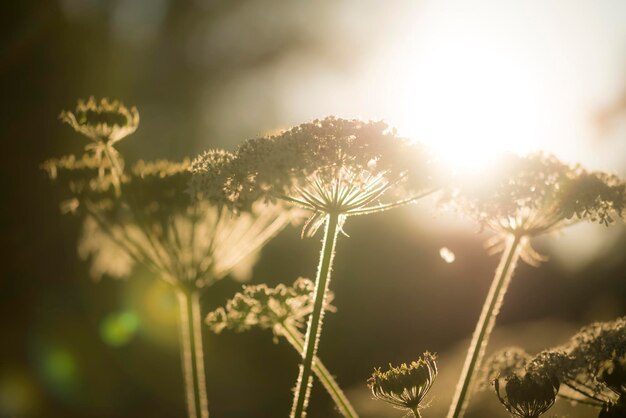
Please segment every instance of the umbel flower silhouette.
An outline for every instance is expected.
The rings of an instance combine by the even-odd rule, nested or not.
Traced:
[[[308,323],[299,375],[297,379],[291,418],[305,417],[312,381],[312,366],[321,333],[325,301],[328,290],[337,236],[342,230],[347,217],[378,212],[412,202],[436,190],[429,172],[429,157],[425,147],[401,138],[383,122],[366,122],[329,117],[297,126],[278,135],[247,140],[237,150],[234,157],[217,176],[224,181],[224,187],[216,191],[213,185],[216,175],[204,169],[204,165],[212,159],[210,155],[201,155],[193,163],[192,170],[195,174],[190,185],[191,192],[242,211],[249,210],[251,203],[260,199],[289,202],[310,211],[310,216],[303,230],[303,235],[311,236],[325,223],[325,229],[317,276],[315,281],[314,304]]]
[[[421,418],[420,409],[425,407],[424,402],[425,398],[436,378],[438,371],[434,355],[430,353],[426,352],[417,360],[412,362],[408,365],[404,363],[397,367],[389,366],[388,370],[383,372],[379,369],[375,369],[374,373],[368,380],[368,385],[372,393],[374,398],[386,402],[399,409],[407,411],[416,418]]]
[[[511,414],[513,417],[522,418],[538,418],[546,412],[554,404],[560,385],[559,381],[554,376],[543,374],[531,373],[527,373],[521,376],[515,374],[505,379],[504,395],[501,391],[500,386],[500,379],[496,379],[494,382],[496,393],[500,401]]]
[[[85,147],[86,151],[92,153],[99,168],[100,177],[103,177],[105,170],[109,171],[112,183],[118,195],[123,169],[123,160],[114,146],[118,141],[135,132],[139,124],[139,114],[135,106],[129,109],[117,100],[111,101],[105,98],[98,102],[91,96],[87,101],[79,100],[74,111],[62,111],[59,117],[62,121],[69,124],[75,130],[88,138],[92,141]],[[102,164],[103,159],[107,160],[108,164]]]
[[[244,286],[242,292],[238,293],[226,303],[225,307],[221,307],[207,315],[206,322],[213,332],[220,333],[225,329],[241,332],[257,327],[264,329],[271,329],[277,340],[280,336],[286,340],[300,353],[304,345],[303,337],[299,329],[304,325],[304,320],[311,312],[313,308],[313,300],[314,282],[304,278],[298,278],[290,287],[280,284],[273,289],[265,285]],[[356,418],[358,415],[332,375],[317,356],[312,365],[313,372],[318,378],[335,403],[338,410],[345,418]],[[329,304],[334,296],[330,291],[326,301],[326,310],[334,310]]]
[[[201,329],[200,291],[228,275],[247,280],[260,249],[291,221],[291,213],[279,205],[250,201],[250,211],[237,215],[223,205],[217,205],[204,200],[193,200],[184,192],[191,177],[189,160],[174,162],[162,160],[151,162],[137,161],[128,172],[123,171],[124,163],[120,154],[109,149],[103,156],[97,151],[78,156],[72,155],[44,162],[42,166],[61,188],[65,199],[61,205],[63,211],[79,213],[85,216],[82,236],[79,242],[79,254],[85,258],[91,258],[91,274],[97,278],[105,274],[115,277],[128,277],[134,265],[142,265],[173,286],[179,300],[181,356],[185,378],[189,418],[208,418],[208,408]],[[91,98],[87,103],[79,102],[78,115],[70,114],[65,115],[76,130],[92,139],[97,145],[109,147],[136,129],[136,110],[128,111],[121,103],[102,100],[99,105]],[[207,172],[218,174],[223,163],[233,157],[225,151],[215,150],[210,152],[212,165],[206,167]],[[111,117],[110,112],[127,117],[135,124],[123,127],[120,123],[99,119],[94,116]]]
[[[559,230],[568,225],[585,220],[607,225],[613,222],[615,216],[622,217],[626,204],[626,184],[616,176],[602,172],[589,172],[578,166],[570,166],[561,162],[555,157],[539,153],[526,156],[509,156],[501,159],[502,172],[492,175],[480,184],[462,183],[449,191],[444,201],[461,210],[484,226],[496,232],[495,239],[490,242],[491,252],[502,252],[502,256],[474,333],[453,401],[447,418],[459,418],[463,416],[472,386],[474,371],[479,369],[485,349],[519,258],[534,266],[545,259],[530,247],[530,239],[537,236]]]
[[[533,357],[520,348],[508,348],[493,355],[486,363],[484,370],[484,380],[491,382],[521,374],[525,374],[549,376],[561,382],[560,397],[575,403],[580,403],[599,408],[601,417],[623,412],[626,405],[626,318],[622,317],[614,321],[594,323],[583,328],[564,344],[544,351]]]

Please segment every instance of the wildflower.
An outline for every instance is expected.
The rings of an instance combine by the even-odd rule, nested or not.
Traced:
[[[116,193],[120,193],[120,186],[124,163],[119,153],[114,146],[118,141],[135,132],[139,124],[139,114],[135,106],[129,109],[117,100],[110,101],[104,97],[98,102],[91,96],[87,101],[79,100],[76,109],[72,111],[62,111],[59,117],[62,121],[68,124],[76,131],[89,138],[91,142],[85,147],[86,151],[92,154],[99,167],[99,176],[102,178],[108,169]],[[107,165],[101,164],[103,160],[107,161]]]
[[[292,214],[278,205],[269,205],[263,202],[250,202],[249,211],[238,216],[227,207],[207,200],[191,199],[184,192],[191,176],[189,160],[171,161],[138,162],[124,172],[124,161],[113,145],[136,130],[139,118],[136,109],[128,109],[120,103],[90,99],[87,103],[80,101],[76,111],[62,113],[61,118],[91,140],[83,156],[70,156],[45,161],[41,166],[62,189],[63,196],[62,211],[82,214],[85,218],[82,237],[79,242],[79,255],[91,259],[91,273],[95,278],[106,274],[116,277],[127,277],[135,265],[145,266],[172,285],[178,297],[180,312],[181,354],[187,394],[187,405],[190,418],[207,418],[208,414],[202,345],[199,290],[229,275],[234,278],[248,279],[261,247],[292,220]],[[232,154],[217,150],[207,153],[209,162],[204,167],[208,177],[220,178],[220,161],[229,159]]]
[[[375,399],[381,400],[390,404],[397,408],[411,412],[417,418],[421,416],[419,411],[424,407],[423,402],[433,383],[438,373],[436,362],[436,356],[426,351],[417,361],[413,361],[408,365],[404,363],[397,367],[389,366],[389,370],[383,372],[379,369],[375,369],[374,373],[368,380],[368,385]]]
[[[111,101],[105,97],[98,102],[91,96],[87,101],[79,100],[77,105],[74,111],[62,111],[59,117],[62,121],[68,124],[75,130],[95,142],[115,143],[127,136],[135,132],[139,124],[139,113],[135,107],[128,108],[120,102],[116,100]]]
[[[271,288],[264,284],[252,286],[244,286],[242,291],[229,300],[224,307],[220,307],[207,315],[205,321],[213,332],[220,333],[225,329],[241,332],[248,330],[253,327],[272,330],[276,340],[281,337],[288,341],[296,351],[301,352],[304,344],[303,337],[299,330],[304,325],[304,318],[312,312],[314,283],[306,278],[299,278],[290,286],[280,285]],[[332,398],[341,414],[348,418],[357,418],[356,412],[330,372],[326,368],[319,358],[315,358],[313,365],[313,371]],[[335,309],[329,304],[333,296],[330,292],[327,300],[326,311]]]
[[[616,176],[600,172],[589,172],[578,166],[568,166],[552,156],[541,154],[534,154],[526,157],[509,156],[502,159],[502,174],[492,176],[479,185],[466,183],[459,185],[453,191],[448,190],[444,200],[463,211],[482,225],[494,230],[497,234],[489,243],[491,253],[502,252],[502,256],[470,344],[463,371],[447,418],[461,418],[467,405],[468,392],[473,382],[474,371],[480,368],[483,355],[519,258],[531,265],[537,266],[546,259],[531,247],[530,238],[558,230],[570,224],[583,220],[587,220],[607,225],[613,222],[615,214],[621,217],[626,206],[626,184]]]
[[[502,250],[504,242],[502,237],[511,236],[523,237],[523,250],[520,255],[524,261],[535,266],[544,259],[531,248],[528,242],[529,238],[561,229],[565,226],[583,220],[587,220],[607,225],[614,221],[614,213],[620,218],[626,206],[626,183],[614,175],[602,172],[590,172],[577,165],[571,166],[561,162],[556,157],[539,153],[526,156],[509,155],[504,157],[498,173],[480,184],[463,183],[446,198],[451,205],[459,208],[481,224],[498,233],[500,238],[492,242],[492,253]]]
[[[312,296],[314,289],[313,281],[303,278],[299,278],[290,286],[280,285],[271,288],[264,284],[251,286],[244,286],[242,292],[238,293],[226,303],[225,307],[208,314],[206,322],[214,332],[219,333],[224,329],[230,329],[239,332],[245,331],[253,327],[259,327],[263,329],[272,329],[276,335],[282,335],[284,327],[299,328],[303,326],[304,318],[311,313],[313,306]],[[326,310],[333,310],[329,303],[332,299],[332,292],[327,301]]]
[[[513,375],[505,379],[505,395],[501,394],[499,379],[494,382],[496,393],[500,401],[511,414],[512,416],[520,418],[538,418],[551,408],[555,401],[560,385],[559,380],[550,375],[533,373],[528,373],[521,377],[517,375]]]
[[[558,379],[562,385],[561,397],[575,403],[581,403],[608,410],[618,410],[616,406],[625,399],[626,387],[626,318],[620,318],[614,321],[594,323],[583,328],[570,339],[566,344],[546,350],[533,357],[527,355],[519,356],[520,361],[502,361],[507,356],[502,353],[496,354],[487,364],[485,375],[491,377],[500,374],[505,377],[515,374],[549,375]],[[508,349],[509,352],[517,350]]]
[[[297,380],[291,418],[300,418],[305,416],[310,389],[311,369],[321,334],[324,302],[328,288],[336,241],[348,216],[367,214],[382,211],[411,202],[435,190],[428,168],[428,154],[423,146],[402,139],[383,122],[366,122],[329,117],[298,126],[277,135],[248,140],[238,148],[233,159],[224,164],[217,175],[223,182],[223,188],[216,191],[213,186],[206,187],[206,183],[212,184],[216,174],[206,172],[203,165],[211,159],[204,155],[197,158],[193,165],[194,176],[190,184],[190,194],[214,200],[240,211],[248,211],[252,202],[262,199],[273,201],[281,200],[311,211],[310,216],[303,229],[303,235],[312,236],[325,223],[325,233],[316,282],[316,298],[307,329],[301,372]]]

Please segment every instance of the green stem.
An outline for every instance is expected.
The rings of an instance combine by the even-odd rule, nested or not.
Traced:
[[[209,418],[208,401],[206,393],[206,380],[202,344],[200,308],[198,291],[190,291],[178,289],[177,294],[179,300],[180,316],[180,336],[181,356],[184,378],[188,415],[189,418]]]
[[[303,359],[300,369],[295,391],[291,414],[291,418],[303,418],[306,414],[306,409],[312,383],[311,371],[313,360],[317,351],[319,339],[321,332],[325,301],[330,280],[331,268],[338,234],[339,214],[333,213],[327,215],[324,238],[315,286],[314,301],[313,310],[309,318],[305,340],[304,349],[301,354]]]
[[[331,374],[318,357],[315,357],[313,362],[312,369],[335,403],[340,413],[347,418],[358,418],[358,415],[349,401]],[[292,326],[282,324],[280,330],[281,334],[298,352],[302,352],[304,345],[303,337],[299,331]]]
[[[496,318],[502,305],[504,296],[509,285],[519,257],[522,246],[521,245],[522,236],[508,236],[506,243],[506,247],[503,253],[478,322],[474,332],[457,388],[448,413],[448,418],[462,418],[468,403],[468,395],[473,383],[472,379],[475,371],[480,367],[490,335],[494,327]]]

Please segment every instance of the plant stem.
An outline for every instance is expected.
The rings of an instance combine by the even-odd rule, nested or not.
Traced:
[[[339,213],[329,213],[326,219],[325,231],[315,286],[313,310],[309,318],[304,345],[304,349],[301,354],[303,359],[300,369],[295,391],[291,414],[291,418],[303,418],[306,414],[306,409],[312,383],[311,371],[313,360],[317,351],[324,313],[324,307],[331,273],[331,269],[338,233]]]
[[[195,290],[188,290],[178,289],[177,294],[179,302],[180,316],[180,340],[181,356],[185,385],[187,406],[189,418],[209,418],[207,393],[201,330],[201,320],[199,300],[199,292]]]
[[[414,408],[416,409],[411,411],[413,414],[415,418],[421,418],[421,415],[418,408]]]
[[[520,255],[522,236],[507,236],[506,246],[497,269],[490,289],[472,338],[471,342],[456,391],[448,413],[448,418],[462,418],[468,403],[468,395],[473,383],[472,379],[475,371],[480,367],[490,335],[494,327],[496,318],[502,305],[504,296],[510,283],[513,273]]]
[[[350,402],[345,395],[331,374],[318,357],[315,357],[313,362],[312,369],[335,403],[340,413],[347,418],[358,418],[357,414]],[[285,338],[298,352],[302,352],[304,345],[303,337],[299,331],[292,326],[282,324],[280,329],[281,333]]]

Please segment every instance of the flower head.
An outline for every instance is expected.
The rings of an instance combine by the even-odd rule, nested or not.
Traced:
[[[500,379],[494,381],[496,393],[500,401],[511,414],[512,416],[520,418],[537,418],[544,414],[554,403],[559,390],[560,384],[557,378],[548,374],[538,373],[527,373],[523,376],[513,375],[505,379],[504,395],[501,393],[500,384]]]
[[[298,278],[291,286],[279,285],[273,288],[269,287],[265,284],[244,286],[242,292],[238,293],[226,303],[225,307],[217,309],[207,315],[206,322],[214,332],[219,333],[226,328],[238,332],[245,331],[253,327],[259,327],[263,329],[272,329],[276,334],[280,334],[285,325],[299,327],[303,325],[305,317],[310,314],[313,308],[313,299],[314,283],[308,279]],[[331,310],[332,292],[327,299],[327,310]]]
[[[404,363],[397,367],[389,366],[388,370],[383,372],[379,369],[375,369],[374,373],[368,380],[368,385],[375,399],[381,400],[390,404],[399,409],[410,411],[419,416],[419,409],[424,407],[423,402],[437,375],[436,355],[426,352],[416,361],[412,362],[408,365]]]
[[[508,155],[502,158],[497,175],[484,179],[480,184],[465,182],[457,185],[453,190],[449,190],[444,201],[460,209],[481,224],[503,235],[514,235],[522,237],[525,248],[521,255],[524,260],[533,265],[543,261],[543,257],[532,250],[527,238],[554,231],[574,222],[586,220],[607,225],[614,221],[614,215],[621,216],[626,206],[626,183],[616,176],[602,172],[589,172],[578,166],[570,166],[560,161],[554,156],[538,153],[525,156]],[[501,238],[492,243],[494,252],[502,249],[503,243]]]
[[[522,374],[553,376],[563,384],[563,396],[573,401],[583,401],[600,407],[618,403],[626,392],[626,318],[620,318],[614,321],[594,323],[583,328],[570,339],[566,344],[546,350],[532,357],[517,349],[508,349],[495,355],[487,363],[485,374],[488,378],[507,377],[516,374]]]
[[[63,111],[60,115],[60,119],[68,124],[76,131],[89,138],[91,142],[85,146],[85,150],[93,155],[96,164],[100,165],[98,172],[102,179],[107,171],[117,196],[121,193],[120,189],[123,175],[124,161],[113,145],[125,137],[135,132],[139,123],[139,114],[135,107],[129,109],[117,100],[111,101],[105,98],[98,102],[91,96],[86,102],[79,99],[75,112]]]
[[[241,210],[249,209],[250,203],[260,199],[283,199],[320,214],[333,213],[344,215],[360,214],[367,208],[376,207],[384,195],[389,196],[395,192],[401,195],[407,189],[422,191],[429,187],[429,177],[427,173],[427,152],[423,147],[401,138],[383,122],[366,122],[329,117],[297,126],[278,135],[248,140],[239,147],[233,160],[224,166],[223,177],[225,194],[217,194],[221,203],[224,196],[231,206]],[[194,178],[191,184],[192,193],[198,192],[210,198],[215,195],[203,180],[207,176],[202,167],[208,156],[200,156],[194,163]]]
[[[70,156],[45,162],[42,166],[63,189],[65,200],[62,206],[86,215],[83,233],[79,242],[79,255],[92,260],[91,275],[97,278],[105,274],[115,277],[126,277],[135,263],[146,266],[172,284],[203,287],[228,275],[242,279],[248,279],[260,248],[292,220],[291,214],[280,207],[259,202],[248,213],[236,215],[227,208],[214,205],[206,201],[192,201],[184,191],[191,177],[189,160],[177,162],[162,160],[152,162],[138,161],[121,178],[119,195],[113,190],[110,171],[100,177],[98,169],[109,164],[107,160],[98,161],[94,156],[87,154],[80,157]],[[216,150],[215,154],[227,154]]]
[[[89,138],[93,141],[98,142],[114,143],[133,133],[137,129],[139,122],[139,113],[135,107],[128,108],[120,102],[116,100],[111,101],[105,97],[98,102],[91,96],[87,101],[79,100],[77,105],[74,111],[62,111],[59,117],[62,121],[70,125],[73,129]]]

